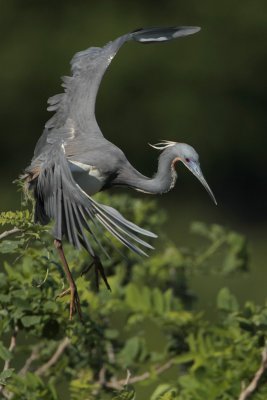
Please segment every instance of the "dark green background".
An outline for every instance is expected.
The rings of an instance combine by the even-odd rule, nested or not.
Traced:
[[[20,196],[12,182],[29,162],[36,142],[49,115],[46,109],[46,98],[61,91],[59,76],[69,73],[69,61],[75,52],[90,46],[100,46],[122,34],[143,26],[186,25],[198,25],[203,28],[199,34],[165,44],[144,46],[137,43],[129,43],[122,48],[106,73],[99,92],[96,109],[98,121],[106,137],[121,147],[131,162],[144,173],[150,175],[155,171],[157,153],[147,146],[148,142],[155,143],[161,139],[187,142],[195,147],[200,155],[202,168],[218,200],[218,208],[214,206],[201,186],[182,166],[178,167],[179,178],[175,190],[160,198],[160,207],[168,208],[169,222],[166,227],[179,246],[193,239],[188,234],[189,223],[193,220],[221,223],[245,233],[251,243],[252,275],[237,282],[233,279],[231,283],[241,300],[253,298],[262,302],[266,294],[266,207],[267,201],[266,178],[267,78],[267,0],[219,1],[210,0],[164,1],[96,1],[0,0],[0,26],[1,60],[0,65],[1,155],[0,159],[1,175],[1,210],[20,207]],[[203,278],[203,282],[196,282],[199,293],[207,304],[214,302],[217,280]]]

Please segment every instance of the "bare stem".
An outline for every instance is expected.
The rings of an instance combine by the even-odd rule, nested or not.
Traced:
[[[16,346],[16,339],[18,332],[18,328],[17,324],[14,328],[14,330],[10,340],[10,344],[8,349],[11,354]],[[3,372],[9,369],[10,367],[10,359],[7,359],[4,364],[3,371]],[[4,387],[4,385],[0,385],[0,393],[3,393]]]
[[[255,374],[253,378],[247,387],[243,388],[241,392],[238,400],[247,400],[259,386],[259,382],[262,376],[267,369],[267,348],[265,348],[262,352],[262,359],[261,364],[259,368]]]
[[[127,374],[126,379],[124,384],[125,386],[129,384],[129,381],[131,377],[131,373],[129,369],[127,369]]]
[[[223,238],[219,239],[210,245],[206,251],[204,253],[197,257],[195,263],[197,266],[201,264],[208,259],[224,244],[225,240],[224,236]]]
[[[41,376],[45,374],[58,360],[61,356],[66,348],[70,345],[70,339],[67,337],[65,337],[60,343],[55,352],[50,359],[36,370],[35,373],[36,375]]]
[[[134,383],[143,381],[149,379],[152,373],[147,371],[140,375],[131,377],[130,371],[127,370],[127,377],[125,382],[125,379],[119,380],[117,380],[113,378],[108,382],[105,383],[105,386],[109,388],[120,390],[127,384],[134,384]],[[174,359],[170,359],[164,364],[158,367],[156,367],[154,373],[158,375],[162,374],[164,372],[170,368],[171,368],[174,363]]]
[[[24,365],[23,366],[20,370],[18,374],[24,377],[30,368],[32,363],[39,358],[39,346],[35,346],[32,351],[30,355],[26,360]]]
[[[22,231],[20,228],[14,227],[13,229],[6,231],[4,231],[4,232],[0,234],[0,240],[4,239],[6,237],[11,235]]]

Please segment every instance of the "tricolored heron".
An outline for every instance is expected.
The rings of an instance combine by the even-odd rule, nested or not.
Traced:
[[[55,112],[51,119],[45,124],[44,130],[36,145],[33,158],[23,177],[28,188],[33,191],[35,202],[35,223],[47,224],[50,220],[54,220],[53,237],[70,287],[60,295],[70,294],[70,320],[76,310],[81,317],[80,302],[76,286],[64,254],[62,244],[63,236],[76,248],[84,247],[91,256],[95,267],[96,275],[100,274],[106,285],[110,289],[100,260],[90,243],[85,231],[103,248],[95,235],[93,223],[99,222],[128,248],[140,255],[145,255],[144,250],[137,245],[151,249],[151,245],[145,242],[140,236],[157,237],[152,233],[139,227],[126,219],[115,209],[96,202],[91,196],[98,192],[116,186],[126,186],[146,193],[155,194],[167,192],[174,187],[176,180],[175,166],[179,160],[198,178],[215,201],[214,197],[201,171],[198,156],[195,150],[187,144],[168,141],[164,141],[152,147],[162,151],[159,157],[157,174],[151,179],[143,175],[130,164],[125,155],[119,148],[104,138],[95,118],[95,100],[101,80],[108,66],[121,46],[126,42],[132,40],[142,43],[162,42],[193,34],[199,31],[199,27],[170,27],[141,29],[126,34],[108,43],[103,47],[91,47],[74,55],[71,64],[72,76],[63,78],[64,93],[53,96],[48,101],[49,105],[48,110]]]

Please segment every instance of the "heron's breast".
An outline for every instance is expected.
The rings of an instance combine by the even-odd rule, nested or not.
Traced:
[[[105,178],[99,169],[91,165],[84,164],[76,161],[69,161],[70,168],[74,179],[79,186],[89,195],[93,195],[101,190],[105,183]]]

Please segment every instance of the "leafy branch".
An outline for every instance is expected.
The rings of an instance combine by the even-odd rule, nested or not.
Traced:
[[[51,247],[51,237],[45,233],[47,228],[34,226],[30,212],[0,213],[0,224],[3,228],[0,252],[5,260],[0,275],[0,333],[3,337],[0,353],[3,363],[1,395],[13,400],[21,400],[23,394],[32,400],[58,400],[69,395],[59,392],[58,383],[64,380],[71,400],[94,398],[98,400],[129,400],[135,397],[135,386],[145,383],[155,385],[155,390],[149,400],[178,400],[186,398],[196,398],[200,400],[235,399],[240,395],[240,382],[246,381],[258,370],[247,389],[243,388],[243,395],[256,386],[257,391],[267,396],[267,389],[259,383],[264,372],[258,368],[258,355],[267,330],[267,306],[260,307],[248,302],[241,310],[233,293],[226,288],[220,290],[217,301],[218,318],[216,322],[207,321],[204,313],[200,313],[192,299],[197,299],[191,287],[191,276],[203,273],[239,273],[244,270],[247,262],[246,241],[243,236],[217,225],[194,224],[193,231],[204,239],[201,248],[181,249],[162,235],[161,248],[142,263],[131,254],[124,260],[115,253],[112,240],[106,242],[106,247],[111,259],[103,261],[113,292],[108,294],[103,286],[97,294],[90,275],[76,279],[84,313],[84,323],[68,323],[68,299],[54,300],[64,283],[56,254]],[[112,199],[113,203],[125,216],[143,226],[149,225],[159,233],[162,219],[155,218],[155,203],[130,199],[126,196]],[[65,250],[73,273],[78,275],[88,264],[87,255],[83,251],[78,252],[66,243]],[[175,381],[170,381],[170,369],[175,365],[176,371]],[[23,342],[16,340],[14,327],[18,327]],[[128,372],[126,380],[120,378],[122,371],[135,371],[131,376]],[[108,204],[108,198],[102,197],[99,201]],[[11,338],[9,344],[5,345],[7,336]],[[17,364],[18,357],[23,366]],[[118,243],[119,251],[123,250]]]
[[[247,400],[259,387],[261,378],[266,371],[267,369],[267,348],[264,348],[262,352],[262,359],[261,364],[248,386],[243,388],[238,399],[239,400]]]
[[[15,227],[10,230],[6,231],[4,231],[4,232],[0,234],[0,240],[4,239],[4,238],[14,234],[17,233],[22,232],[22,229]]]
[[[17,335],[19,330],[17,325],[15,325],[10,341],[10,346],[9,344],[8,350],[9,354],[7,353],[5,358],[4,366],[1,374],[0,375],[0,381],[3,380],[4,380],[11,376],[12,372],[12,370],[10,370],[10,367],[11,355],[15,348],[17,343],[16,341]],[[0,384],[0,393],[4,393],[3,392],[5,386],[4,382],[3,384]]]
[[[69,346],[71,342],[69,338],[67,337],[65,337],[58,345],[56,350],[50,359],[36,370],[35,371],[36,375],[40,376],[45,375],[52,366],[57,363],[59,359],[64,352],[67,347]]]
[[[175,359],[171,359],[162,365],[150,369],[154,372],[151,372],[147,371],[139,375],[131,377],[131,374],[129,370],[127,370],[127,376],[126,381],[123,379],[119,380],[114,377],[109,381],[107,382],[104,380],[99,381],[99,385],[100,384],[105,387],[118,390],[122,390],[125,385],[129,384],[133,384],[141,382],[148,380],[151,376],[156,376],[160,375],[172,367],[175,363]]]

